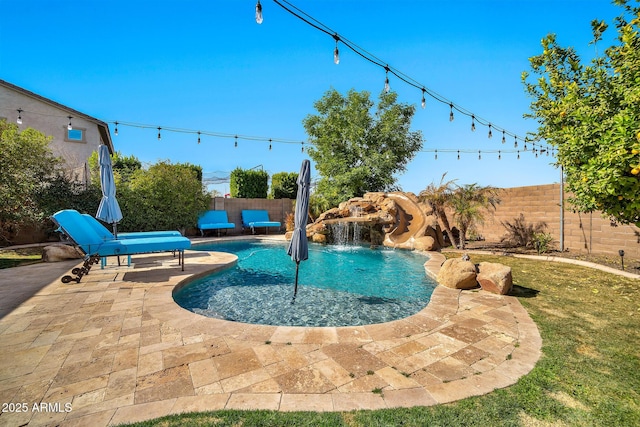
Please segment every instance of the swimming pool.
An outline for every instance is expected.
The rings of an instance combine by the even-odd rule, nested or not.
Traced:
[[[298,294],[292,304],[296,265],[286,253],[287,246],[281,242],[259,241],[251,240],[199,245],[192,249],[235,253],[238,257],[238,264],[232,268],[197,279],[174,293],[174,300],[183,308],[206,316],[247,323],[292,326],[354,326],[392,321],[415,314],[427,305],[436,283],[426,276],[423,264],[426,260],[424,256],[406,251],[383,248],[374,250],[359,246],[309,245],[309,259],[300,263]]]

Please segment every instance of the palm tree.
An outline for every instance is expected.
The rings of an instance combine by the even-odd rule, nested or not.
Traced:
[[[500,198],[498,197],[499,189],[490,186],[480,187],[475,183],[465,185],[456,189],[449,200],[450,205],[454,212],[454,218],[459,229],[460,249],[465,249],[467,231],[476,223],[482,224],[484,221],[484,215],[490,209],[495,210],[496,206],[500,203]]]
[[[418,198],[421,202],[426,203],[431,207],[435,216],[441,223],[444,231],[453,245],[457,247],[446,213],[446,208],[448,207],[455,188],[455,180],[445,181],[446,171],[442,176],[439,185],[436,186],[433,182],[419,193]]]

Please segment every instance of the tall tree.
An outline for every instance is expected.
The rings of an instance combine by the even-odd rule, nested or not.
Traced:
[[[496,206],[500,203],[500,199],[498,195],[498,189],[490,186],[482,187],[475,183],[465,185],[457,188],[452,194],[449,200],[449,204],[453,210],[455,220],[459,230],[459,247],[465,250],[467,232],[476,224],[483,224],[487,211],[491,209],[495,210]]]
[[[524,117],[536,118],[540,126],[533,135],[558,149],[558,164],[563,167],[568,189],[573,195],[570,200],[577,210],[587,212],[599,210],[619,222],[640,224],[640,113],[640,8],[630,6],[626,0],[614,0],[624,11],[615,21],[617,32],[617,43],[607,48],[602,56],[597,57],[588,65],[583,64],[574,49],[561,47],[552,33],[542,40],[543,52],[529,59],[533,76],[526,72],[522,76],[525,89],[532,98],[531,113]],[[608,28],[605,22],[595,20],[591,22],[594,38],[592,44],[600,42]]]
[[[396,174],[404,171],[408,163],[422,146],[422,135],[420,131],[410,131],[410,124],[416,108],[412,105],[397,103],[397,93],[381,93],[375,109],[368,92],[351,90],[344,96],[332,88],[318,101],[313,105],[319,114],[308,115],[302,122],[313,146],[307,150],[321,177],[314,192],[328,206],[336,206],[341,202],[369,191],[388,191],[394,189],[397,181]]]
[[[457,246],[457,244],[454,238],[449,221],[447,216],[446,209],[449,206],[452,195],[455,189],[455,180],[445,181],[446,171],[442,176],[439,184],[437,185],[433,182],[420,192],[418,197],[420,201],[429,205],[435,216],[440,222],[444,231],[448,237],[452,245]]]
[[[57,166],[61,164],[62,160],[54,156],[49,147],[50,138],[41,132],[31,128],[20,131],[17,125],[0,119],[0,242],[10,243],[11,239],[18,233],[21,227],[36,223],[42,219],[43,214],[37,202],[37,194],[42,185],[53,176]]]

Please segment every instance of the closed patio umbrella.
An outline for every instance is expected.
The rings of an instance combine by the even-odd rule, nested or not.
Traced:
[[[297,180],[298,188],[296,202],[293,234],[287,252],[296,264],[296,270],[293,303],[297,294],[299,265],[301,261],[308,259],[308,244],[306,232],[306,227],[308,215],[310,186],[310,162],[306,158],[302,163],[301,169]]]
[[[100,178],[103,198],[102,198],[95,217],[107,223],[112,224],[114,236],[117,238],[117,223],[121,220],[123,216],[115,195],[116,191],[111,160],[108,147],[102,143],[99,147],[99,156]]]

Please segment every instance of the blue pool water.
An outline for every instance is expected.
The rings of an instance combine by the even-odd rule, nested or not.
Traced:
[[[407,317],[418,312],[427,305],[436,284],[426,276],[423,264],[427,260],[424,256],[405,251],[382,248],[373,250],[367,247],[353,246],[309,245],[309,259],[300,263],[298,293],[293,303],[295,264],[286,253],[287,245],[277,242],[255,241],[237,241],[198,246],[193,249],[235,253],[238,257],[238,263],[235,267],[198,279],[175,292],[174,299],[181,307],[202,315],[247,323],[294,326],[352,326],[387,322]]]

